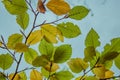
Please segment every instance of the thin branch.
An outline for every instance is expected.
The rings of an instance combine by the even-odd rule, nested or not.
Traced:
[[[23,71],[34,69],[37,69],[33,67],[29,68],[26,68],[17,72],[18,73],[22,72]]]
[[[21,34],[26,38],[26,36],[22,30],[20,30]]]
[[[51,60],[50,64],[50,68],[49,75],[47,79],[48,80],[49,80],[51,76],[51,72],[52,66],[53,64]]]

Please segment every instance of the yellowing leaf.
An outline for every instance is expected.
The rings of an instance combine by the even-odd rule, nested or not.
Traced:
[[[62,32],[58,29],[57,28],[58,35],[57,35],[59,40],[63,42],[64,40],[64,38]]]
[[[21,43],[17,43],[15,46],[15,48],[14,48],[16,52],[24,52],[28,50],[28,48],[25,44]]]
[[[47,4],[47,8],[48,8],[54,13],[57,15],[61,15],[66,14],[70,11],[70,7],[68,3],[63,0],[56,0],[58,1],[54,0],[50,0]]]
[[[42,35],[43,33],[45,38],[48,42],[57,43],[57,38],[56,40],[57,34],[57,28],[52,25],[48,24],[44,25],[40,28],[42,28]]]
[[[13,35],[9,36],[7,46],[9,49],[14,49],[16,44],[22,42],[23,36],[21,34],[15,33],[17,34],[11,34]]]
[[[58,64],[49,62],[44,68],[48,71],[53,72],[55,72],[58,68],[59,70],[59,68]]]
[[[13,80],[20,80],[20,78],[19,74],[16,74],[15,78]],[[9,78],[9,80],[12,80],[13,75],[14,77],[14,73],[12,73],[8,76]]]
[[[30,73],[30,80],[42,80],[43,78],[41,74],[41,73],[36,70],[32,70]]]
[[[41,31],[42,30],[37,30],[33,32],[32,32],[28,38],[27,40],[27,44],[31,44],[30,45],[38,43],[43,37],[43,35]]]
[[[0,48],[2,46],[2,42],[0,42]]]
[[[42,1],[43,0],[38,0],[37,9],[39,12],[44,13],[45,13],[46,10],[44,5]]]
[[[105,74],[105,78],[109,78],[113,77],[114,73],[111,71],[106,71]]]
[[[72,58],[68,63],[68,64],[70,68],[73,72],[78,73],[82,71],[83,70],[87,69],[88,67],[88,63],[84,61],[80,58]]]

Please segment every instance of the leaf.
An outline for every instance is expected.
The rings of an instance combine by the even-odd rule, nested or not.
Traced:
[[[27,77],[25,72],[21,72],[19,73],[20,79],[21,80],[27,80]]]
[[[24,43],[16,43],[15,47],[14,48],[15,51],[18,52],[24,52],[28,50],[27,44],[26,46]]]
[[[29,15],[27,13],[23,13],[18,15],[17,16],[16,20],[17,22],[24,31],[27,27],[29,23]]]
[[[66,44],[62,45],[56,48],[56,50],[54,54],[54,62],[57,63],[62,63],[66,61],[71,57],[72,53],[72,47],[70,45]]]
[[[111,71],[106,71],[105,74],[105,78],[109,78],[113,77],[114,73]]]
[[[39,12],[44,13],[45,13],[46,10],[44,5],[42,1],[43,0],[38,0],[37,9]]]
[[[46,55],[50,58],[51,58],[53,53],[54,47],[52,43],[50,43],[43,39],[39,45],[39,51],[42,55]]]
[[[16,75],[13,80],[20,80],[20,78],[19,74],[16,74]],[[9,78],[9,80],[12,80],[12,78],[14,75],[14,73],[12,73],[8,76]]]
[[[43,37],[42,31],[41,30],[37,30],[33,32],[32,32],[28,38],[27,40],[27,44],[32,45],[37,43],[40,42],[40,41]]]
[[[54,0],[50,0],[47,4],[47,6],[46,4],[47,8],[49,8],[54,14],[59,15],[67,14],[70,10],[70,7],[68,3],[63,0],[56,0],[58,1]]]
[[[2,46],[2,42],[0,40],[0,48]]]
[[[84,61],[80,58],[72,58],[68,63],[69,66],[72,71],[72,72],[77,73],[81,72],[82,70],[86,70],[88,67],[88,63]]]
[[[52,72],[54,72],[59,69],[59,65],[55,63],[50,62],[44,67],[47,71]]]
[[[42,30],[42,34],[44,34],[44,38],[49,42],[53,43],[57,43],[57,38],[56,40],[57,36],[57,28],[52,25],[48,24],[43,25],[41,26]]]
[[[57,34],[58,39],[62,42],[64,42],[64,38],[62,33],[58,28],[57,30],[58,36]]]
[[[41,73],[36,70],[32,70],[30,73],[30,80],[43,80],[43,77]]]
[[[0,69],[1,67],[4,71],[5,70],[9,68],[10,68],[13,63],[13,59],[11,55],[7,53],[8,54],[1,54],[0,57]]]
[[[71,72],[67,71],[61,71],[57,73],[56,72],[55,76],[57,79],[58,80],[70,80],[74,77]]]
[[[0,72],[0,80],[6,80],[6,79],[4,74]]]
[[[99,79],[93,76],[89,76],[84,79],[86,80],[99,80]]]
[[[85,58],[84,59],[85,61],[89,61],[93,60],[93,57],[96,56],[96,52],[94,47],[92,46],[88,46],[90,47],[85,48],[84,53]]]
[[[2,1],[6,9],[10,14],[14,15],[18,15],[26,12],[28,8],[26,3],[25,0],[11,0],[13,1],[9,0],[4,0]]]
[[[87,16],[89,12],[89,10],[83,6],[76,6],[72,8],[69,12],[68,16],[73,19],[77,20],[81,20]]]
[[[23,36],[21,34],[15,33],[16,34],[11,34],[13,35],[9,36],[7,46],[9,49],[14,49],[16,44],[22,42]]]
[[[115,58],[114,63],[115,61],[115,65],[119,70],[120,68],[120,54]]]
[[[38,54],[34,49],[30,48],[25,52],[24,53],[24,58],[27,63],[32,64],[32,62],[38,55]]]
[[[57,25],[58,27],[57,28],[62,32],[63,36],[65,36],[67,38],[72,38],[76,37],[81,34],[81,32],[78,26],[73,24],[74,23],[68,22],[66,23],[62,23]]]
[[[99,36],[96,31],[92,28],[89,32],[86,37],[85,42],[86,47],[93,46],[95,48],[99,46],[100,46]]]
[[[42,55],[40,56],[38,56],[33,60],[32,65],[36,67],[38,67],[42,66],[43,67],[47,65],[49,61],[47,57],[48,56]]]

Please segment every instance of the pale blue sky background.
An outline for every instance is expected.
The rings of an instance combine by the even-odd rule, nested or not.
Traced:
[[[76,38],[70,39],[65,39],[65,43],[70,43],[72,45],[73,49],[73,53],[72,57],[83,57],[84,47],[84,43],[85,37],[91,28],[94,28],[98,33],[100,37],[101,45],[101,47],[97,49],[101,51],[103,50],[103,46],[107,43],[113,38],[118,37],[120,37],[120,0],[65,0],[71,4],[71,7],[77,5],[84,5],[89,8],[91,9],[91,11],[87,17],[80,21],[76,21],[71,19],[63,20],[66,21],[71,21],[78,25],[80,27],[82,34]],[[19,25],[16,24],[15,16],[9,14],[5,9],[2,3],[0,1],[0,35],[3,35],[7,42],[7,37],[13,33],[18,32],[19,32],[20,28]],[[41,23],[43,20],[44,22],[43,18],[48,21],[53,21],[60,17],[56,17],[52,12],[47,11],[49,12],[46,12],[46,16],[45,16],[42,14],[41,13],[42,17],[38,19],[37,24]],[[119,73],[120,71],[114,67],[111,69],[114,69],[114,72]],[[25,67],[26,65],[24,62],[22,66],[21,64],[21,69]],[[0,48],[0,53],[4,53],[5,52],[1,49]],[[33,4],[35,7],[35,3],[33,0]],[[30,23],[31,26],[32,21],[31,19]],[[94,14],[93,15],[93,16],[90,15]],[[30,29],[26,30],[29,31],[29,30]],[[38,48],[36,47],[35,47],[36,49]],[[30,18],[32,19],[34,18]],[[64,44],[63,42],[62,44]],[[12,68],[11,70],[13,70]]]

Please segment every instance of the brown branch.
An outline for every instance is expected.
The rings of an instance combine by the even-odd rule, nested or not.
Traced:
[[[18,73],[22,72],[23,71],[34,69],[37,69],[33,67],[29,68],[26,68],[17,72]]]

